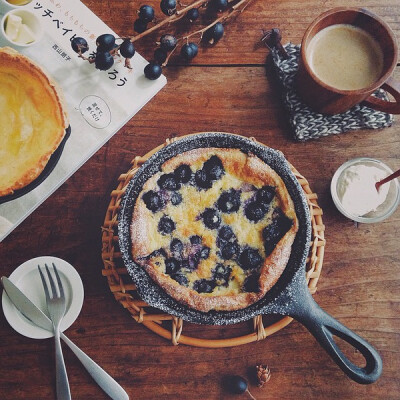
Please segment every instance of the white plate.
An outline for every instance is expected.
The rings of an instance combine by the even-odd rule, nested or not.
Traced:
[[[53,262],[56,266],[63,284],[66,300],[66,312],[60,327],[62,332],[72,325],[78,316],[82,307],[84,294],[83,285],[79,275],[72,265],[59,258],[50,256],[44,256],[29,260],[20,265],[9,277],[9,279],[39,308],[47,315],[48,315],[44,291],[38,269],[38,265],[44,267],[45,263],[52,269]],[[5,317],[11,326],[19,333],[27,337],[38,339],[48,338],[54,336],[52,332],[46,330],[36,326],[21,314],[11,302],[3,289],[2,304]]]

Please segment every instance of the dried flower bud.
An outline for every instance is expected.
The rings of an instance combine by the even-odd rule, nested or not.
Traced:
[[[264,386],[270,379],[271,377],[271,373],[269,368],[268,367],[268,366],[261,365],[257,365],[256,368],[257,379],[258,385],[256,385],[260,388]]]

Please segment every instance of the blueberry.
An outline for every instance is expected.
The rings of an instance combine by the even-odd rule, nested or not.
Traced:
[[[225,172],[222,162],[218,157],[214,155],[208,160],[204,163],[203,168],[203,169],[211,180],[216,180],[220,179]]]
[[[289,230],[294,222],[289,218],[279,209],[275,209],[272,216],[272,223],[263,229],[262,234],[264,241],[264,245],[265,251],[267,256],[273,251],[276,245]]]
[[[237,212],[240,206],[240,196],[241,192],[237,190],[233,189],[231,189],[231,190],[223,192],[219,198],[217,202],[217,206],[222,212],[229,213]]]
[[[178,260],[174,258],[168,258],[165,262],[165,268],[166,274],[171,275],[177,273],[180,268],[180,264]]]
[[[170,244],[170,249],[172,253],[176,256],[181,256],[182,253],[184,249],[184,245],[183,245],[182,241],[177,238],[173,238]]]
[[[240,266],[245,270],[257,268],[260,266],[263,261],[263,259],[258,250],[254,248],[245,248],[241,253],[238,260]]]
[[[218,239],[222,240],[223,241],[228,241],[231,239],[235,238],[235,235],[233,231],[230,226],[225,225],[221,227],[218,232]]]
[[[238,246],[238,245],[239,244],[235,243],[228,242],[226,243],[221,244],[220,249],[220,254],[222,258],[226,260],[231,259],[236,255],[239,249]]]
[[[161,234],[165,235],[170,233],[175,230],[175,224],[173,220],[167,216],[163,216],[160,220],[158,224],[158,230]]]
[[[188,280],[185,275],[184,275],[181,273],[171,274],[171,278],[178,282],[179,284],[183,286],[187,286],[188,284]]]
[[[190,181],[192,175],[192,171],[189,165],[185,164],[182,164],[176,168],[174,172],[175,177],[178,182],[185,183],[189,182],[189,179]]]
[[[211,188],[213,183],[212,181],[204,169],[199,169],[201,170],[196,171],[195,176],[195,181],[197,186],[202,189],[209,189]]]
[[[165,250],[162,248],[155,250],[151,253],[149,257],[167,257]]]
[[[199,293],[211,293],[215,287],[216,286],[216,282],[211,280],[201,279],[200,280],[196,280],[193,284],[193,289]]]
[[[202,240],[200,236],[196,235],[194,235],[190,237],[190,240],[191,244],[201,244]]]
[[[224,264],[217,264],[217,265],[213,271],[213,276],[217,284],[221,286],[223,285],[226,286],[228,285],[230,276],[232,271],[231,267],[223,265]]]
[[[258,203],[269,204],[272,200],[275,195],[275,187],[267,185],[259,189],[256,193],[256,200]]]
[[[200,258],[203,259],[207,259],[209,256],[210,252],[210,248],[206,246],[204,246],[201,250],[200,254]]]
[[[171,196],[171,202],[174,206],[179,205],[182,201],[182,195],[178,192],[173,192]]]
[[[246,292],[258,292],[260,288],[259,287],[259,278],[260,274],[256,273],[256,274],[249,275],[245,280],[243,284],[243,290]]]
[[[161,210],[164,206],[165,205],[163,200],[159,193],[156,192],[152,190],[149,191],[143,194],[142,198],[146,206],[150,211],[155,212]]]
[[[261,203],[259,203],[255,201],[251,201],[251,202],[247,204],[244,211],[246,216],[250,221],[254,222],[258,222],[264,217],[268,210],[268,205],[265,205]]]
[[[219,214],[215,209],[207,208],[202,214],[203,221],[205,226],[210,229],[215,229],[219,227],[221,223],[221,218]]]
[[[200,262],[201,255],[200,251],[196,251],[189,254],[188,259],[188,264],[187,268],[191,270],[193,270],[197,268]]]
[[[158,186],[162,189],[168,190],[171,191],[179,190],[181,185],[180,184],[176,179],[174,174],[170,173],[172,174],[165,174],[161,175],[157,182]]]

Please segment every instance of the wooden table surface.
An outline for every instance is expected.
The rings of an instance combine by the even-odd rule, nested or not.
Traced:
[[[258,45],[262,29],[280,28],[285,42],[299,43],[307,25],[322,12],[337,6],[360,6],[361,2],[304,0],[255,0],[240,16],[226,25],[225,35],[215,47],[201,50],[189,67],[174,57],[164,72],[168,79],[168,85],[129,122],[58,190],[0,244],[1,275],[9,276],[18,265],[35,256],[52,255],[63,258],[75,266],[83,281],[85,293],[83,308],[77,320],[67,331],[69,337],[118,381],[133,399],[247,399],[247,395],[231,395],[223,389],[222,380],[228,374],[242,375],[250,380],[249,371],[257,364],[268,364],[272,374],[270,382],[260,389],[250,382],[250,390],[257,399],[400,399],[400,260],[399,256],[400,208],[385,222],[357,227],[336,210],[329,192],[330,181],[336,169],[345,161],[359,156],[369,156],[382,160],[395,170],[400,166],[400,124],[397,117],[392,127],[377,131],[359,131],[301,143],[293,141],[279,95],[279,90],[265,61],[268,53],[266,48]],[[128,170],[132,157],[144,154],[170,137],[201,131],[224,131],[253,137],[271,147],[283,151],[288,160],[307,178],[323,210],[326,241],[325,256],[315,300],[330,314],[371,343],[383,358],[383,374],[375,384],[360,385],[347,378],[305,328],[296,322],[262,341],[236,347],[216,349],[197,348],[183,345],[175,346],[134,321],[126,310],[115,301],[102,274],[101,229],[111,192],[116,187],[118,175]],[[33,340],[17,334],[0,314],[0,397],[6,400],[55,399],[55,381],[52,340]],[[141,2],[84,0],[85,4],[121,36],[133,35],[132,25]],[[64,347],[73,400],[103,399],[108,398],[95,384],[68,348]],[[400,40],[400,1],[366,0],[361,4],[385,19]],[[159,33],[136,42],[137,50],[149,60],[152,56]],[[239,327],[210,327],[215,338],[231,337]],[[347,347],[349,357],[359,363],[362,358],[353,349]],[[194,326],[191,331],[203,330],[202,326]],[[148,1],[158,9],[158,2]],[[400,79],[400,65],[395,74]]]

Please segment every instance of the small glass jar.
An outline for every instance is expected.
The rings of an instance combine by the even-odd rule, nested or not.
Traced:
[[[384,185],[389,185],[388,193],[384,202],[378,206],[376,210],[368,213],[362,216],[355,215],[350,211],[345,209],[340,199],[343,197],[342,188],[343,177],[346,170],[352,166],[361,165],[376,167],[386,172],[387,176],[393,173],[391,169],[381,161],[370,158],[363,157],[350,160],[340,166],[335,173],[331,182],[331,193],[334,204],[343,215],[352,220],[361,223],[373,223],[382,221],[390,216],[395,211],[399,204],[400,200],[400,188],[398,179],[394,179]]]

